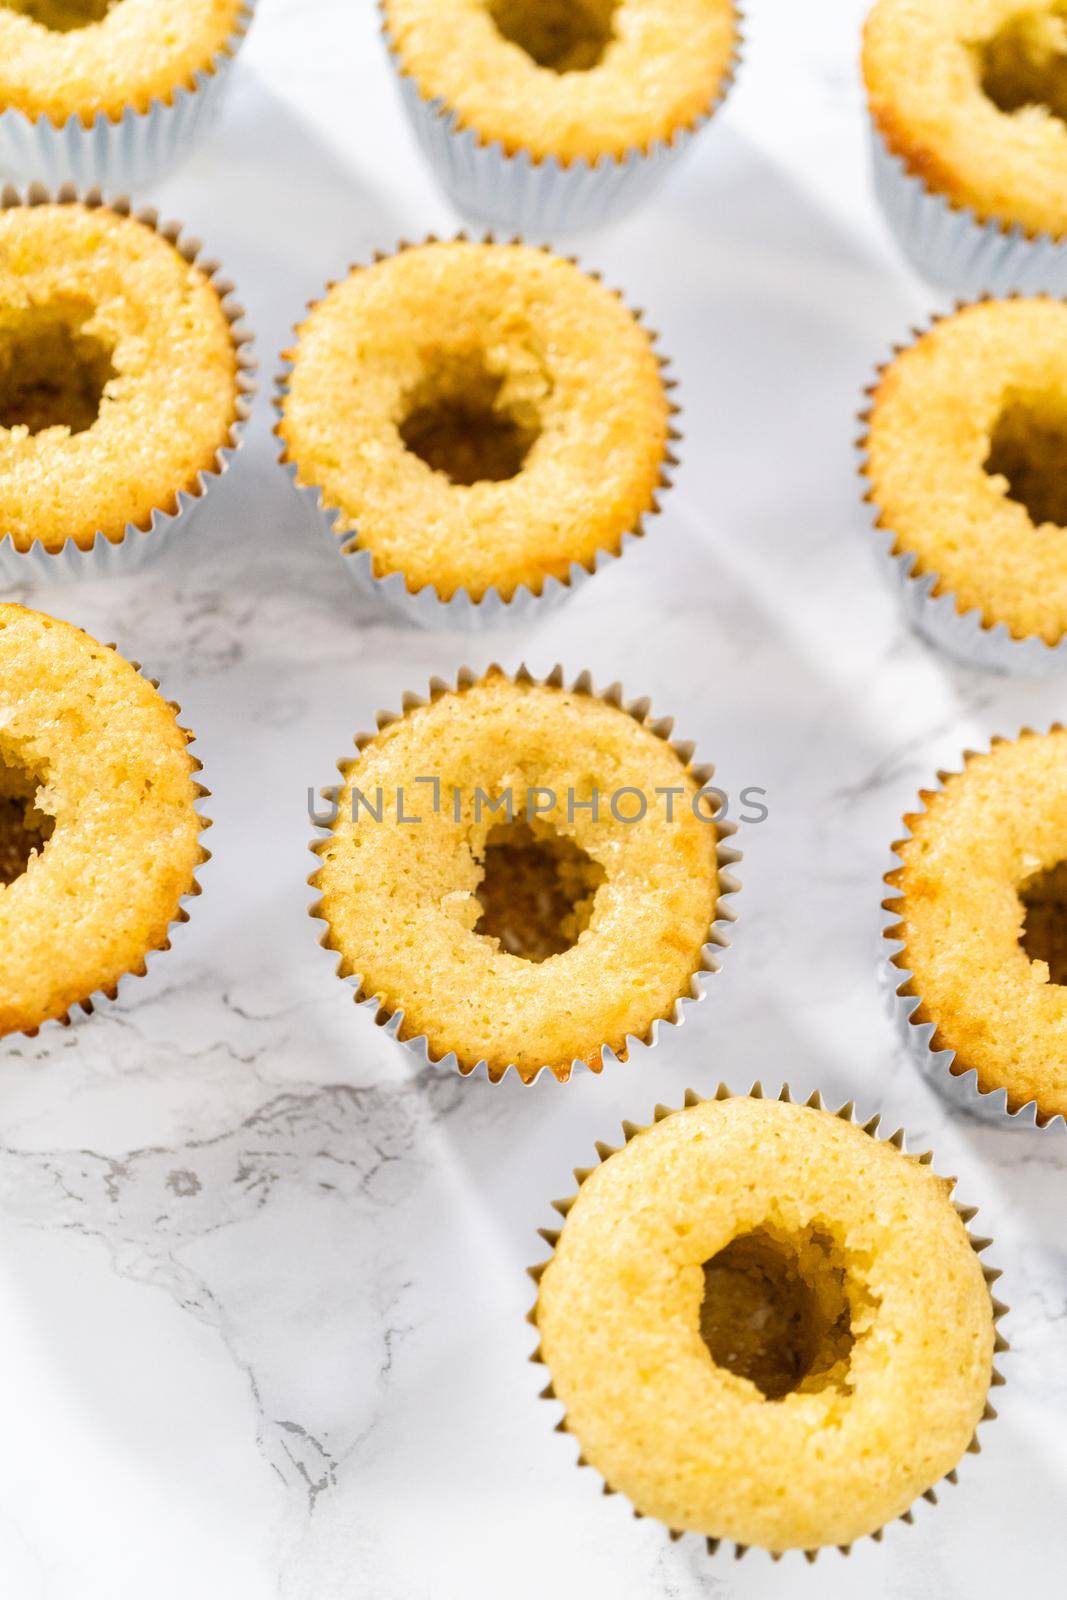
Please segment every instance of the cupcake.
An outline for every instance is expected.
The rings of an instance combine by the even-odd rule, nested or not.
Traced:
[[[902,1134],[885,1143],[851,1121],[851,1106],[830,1115],[815,1096],[805,1105],[762,1099],[758,1084],[750,1096],[686,1097],[684,1110],[660,1107],[650,1128],[624,1124],[624,1148],[597,1145],[602,1165],[577,1174],[579,1193],[556,1206],[566,1217],[561,1233],[542,1231],[554,1254],[532,1274],[539,1282],[534,1321],[551,1382],[545,1396],[563,1402],[562,1429],[578,1438],[582,1461],[677,1537],[684,1532],[771,1552],[844,1548],[900,1517],[955,1469],[989,1408],[995,1350],[1006,1348],[993,1326],[1003,1310],[988,1290],[997,1273],[983,1269],[965,1223],[974,1213],[952,1205],[952,1183],[902,1151]]]
[[[241,0],[6,0],[0,7],[0,168],[23,180],[40,180],[56,186],[66,182],[123,193],[154,181],[190,150],[216,110],[233,60],[251,18],[251,1]]]
[[[960,293],[1067,292],[1067,147],[1062,126],[1067,110],[1067,27],[1058,0],[1021,5],[1015,0],[876,0],[864,28],[863,67],[872,122],[875,185],[885,213],[906,255],[923,275]]]
[[[1067,667],[1067,303],[1046,298],[980,301],[938,321],[879,371],[866,417],[865,472],[878,528],[884,531],[910,620],[927,639],[968,664],[1003,671],[1040,674]]]
[[[1015,741],[996,740],[987,754],[966,753],[962,772],[939,775],[940,787],[920,793],[925,809],[903,818],[908,835],[893,847],[899,863],[885,878],[893,894],[883,903],[892,920],[886,931],[897,1014],[914,1056],[931,1080],[961,1107],[1003,1120],[1005,1113],[1040,1127],[1067,1116],[1067,738],[1067,730],[1057,726],[1043,736],[1025,729]]]
[[[691,765],[692,747],[669,742],[671,723],[650,719],[647,700],[624,706],[618,688],[597,696],[585,674],[566,689],[559,668],[543,683],[522,672],[513,680],[494,667],[481,679],[463,673],[455,690],[435,681],[429,702],[406,696],[402,717],[380,716],[378,733],[357,739],[358,759],[344,762],[311,882],[319,894],[311,913],[326,924],[321,941],[381,1023],[428,1062],[500,1080],[511,1067],[528,1084],[546,1068],[562,1082],[581,1064],[596,1072],[610,1058],[626,1059],[633,1041],[652,1044],[660,1021],[682,1021],[682,1002],[703,997],[703,973],[718,970],[731,911],[723,901],[738,885],[725,869],[740,856],[724,843],[735,825],[714,819],[722,797],[708,789],[712,769]]]
[[[131,664],[75,627],[17,605],[0,603],[0,1034],[35,1031],[49,1019],[67,1020],[76,1004],[90,1011],[94,994],[114,997],[119,980],[127,973],[143,974],[148,953],[168,947],[170,924],[186,920],[182,900],[199,892],[193,873],[208,857],[198,838],[208,824],[196,813],[197,800],[207,793],[195,779],[201,765],[186,749],[192,736],[177,724],[176,711]]]
[[[249,371],[247,336],[236,324],[242,313],[213,267],[196,264],[197,245],[181,241],[177,227],[157,228],[154,213],[130,214],[127,206],[105,207],[96,196],[83,203],[64,191],[57,203],[34,190],[27,204],[7,190],[0,213],[0,274],[5,282],[0,314],[0,577],[12,582],[87,575],[133,566],[156,553],[225,465],[248,411]]]
[[[634,207],[660,180],[722,100],[732,79],[739,46],[739,13],[731,0],[411,0],[381,0],[385,34],[418,140],[455,205],[464,213],[541,238],[602,223]]]
[[[656,504],[671,457],[670,403],[652,339],[618,296],[566,259],[517,243],[472,242],[463,238],[403,249],[334,283],[298,329],[278,399],[282,461],[316,504],[316,516],[351,574],[420,622],[479,625],[561,596],[621,550]]]

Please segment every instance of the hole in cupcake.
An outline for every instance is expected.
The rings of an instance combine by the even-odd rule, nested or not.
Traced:
[[[51,31],[62,32],[74,31],[103,20],[118,0],[0,0],[0,5],[25,16]]]
[[[538,818],[533,825],[520,821],[495,825],[486,840],[483,877],[476,892],[482,911],[474,932],[497,940],[505,952],[538,963],[572,948],[590,921],[597,890],[605,877],[604,869],[579,846]]]
[[[94,309],[88,301],[67,299],[30,306],[16,323],[0,331],[0,426],[9,429],[24,425],[32,435],[62,425],[75,434],[89,429],[99,416],[106,383],[115,375],[109,347],[84,328]]]
[[[1067,4],[1021,8],[1006,20],[996,32],[976,47],[980,84],[985,95],[1000,111],[1010,114],[1035,106],[1062,120],[1067,120]]]
[[[54,829],[55,819],[39,808],[37,803],[41,786],[45,780],[42,774],[26,766],[18,756],[0,746],[0,886],[12,883],[24,873],[32,855],[42,853]]]
[[[1019,941],[1030,960],[1047,963],[1049,971],[1049,982],[1058,985],[1067,985],[1067,860],[1047,869],[1034,873],[1021,884],[1018,892],[1025,911],[1024,923]]]
[[[434,470],[444,473],[454,484],[469,485],[482,481],[503,481],[516,477],[541,430],[536,404],[506,395],[504,375],[491,372],[480,352],[441,352],[428,365],[425,377],[409,396],[406,412],[399,429],[404,445]]]
[[[704,1294],[700,1316],[700,1332],[715,1364],[753,1383],[767,1399],[776,1400],[799,1390],[813,1392],[833,1385],[848,1392],[847,1374],[853,1340],[849,1277],[838,1247],[828,1235],[813,1226],[794,1239],[767,1227],[739,1236],[704,1264]]]
[[[1067,528],[1067,395],[1053,391],[1039,392],[1008,390],[992,433],[985,472],[1005,478],[1008,497],[1024,507],[1035,526],[1046,522]]]
[[[614,16],[619,0],[490,0],[489,12],[500,34],[507,40],[523,49],[537,65],[561,73],[590,70],[598,65],[614,35]]]

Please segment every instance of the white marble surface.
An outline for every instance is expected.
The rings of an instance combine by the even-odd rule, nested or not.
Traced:
[[[946,666],[904,632],[868,545],[851,450],[858,393],[877,357],[934,303],[903,270],[872,209],[855,57],[862,0],[752,0],[746,67],[728,109],[650,212],[580,246],[659,326],[683,384],[685,463],[654,536],[534,631],[479,641],[405,631],[353,598],[276,470],[264,396],[246,450],[190,539],[144,577],[23,597],[83,624],[157,673],[198,734],[216,821],[203,895],[170,952],[94,1019],[0,1045],[0,1339],[5,1446],[0,1456],[0,1593],[12,1600],[352,1600],[512,1600],[776,1595],[956,1600],[1060,1591],[1067,1552],[1065,1146],[951,1117],[897,1051],[875,985],[881,871],[899,819],[926,776],[970,743],[1063,713],[1057,687],[1000,682]],[[695,1538],[674,1545],[581,1471],[529,1364],[527,1263],[543,1253],[534,1232],[598,1139],[694,1086],[759,1077],[858,1101],[906,1127],[981,1207],[1012,1308],[1001,1414],[940,1504],[841,1561],[709,1560]],[[771,819],[746,831],[739,941],[709,1003],[653,1055],[604,1077],[522,1091],[423,1075],[354,1008],[307,920],[306,786],[327,781],[355,731],[434,672],[525,656],[540,667],[559,659],[651,695],[718,765],[725,785],[767,788]],[[243,289],[267,377],[302,303],[354,256],[455,223],[413,151],[376,38],[370,0],[262,0],[223,123],[192,164],[158,191],[161,208],[200,231]]]

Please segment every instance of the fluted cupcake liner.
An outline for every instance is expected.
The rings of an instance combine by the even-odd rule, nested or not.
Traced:
[[[224,474],[243,440],[255,390],[251,333],[244,322],[245,311],[217,261],[201,258],[201,243],[194,238],[184,237],[180,223],[161,223],[154,208],[133,209],[129,199],[106,201],[97,188],[83,195],[69,184],[53,192],[35,183],[24,193],[9,185],[0,192],[0,209],[24,205],[81,203],[89,207],[102,207],[146,225],[170,243],[190,265],[196,265],[215,289],[230,330],[237,364],[235,417],[228,430],[225,442],[216,450],[212,466],[197,473],[193,487],[177,492],[174,511],[155,509],[145,524],[128,523],[117,541],[99,531],[86,549],[70,538],[56,551],[35,539],[28,550],[19,550],[10,534],[0,537],[0,584],[17,586],[105,577],[137,570],[162,552],[189,523],[215,481]]]
[[[169,99],[155,98],[144,112],[128,106],[117,119],[99,110],[88,126],[76,113],[60,124],[43,114],[35,118],[12,106],[0,112],[0,171],[22,182],[41,181],[55,188],[71,182],[83,189],[98,187],[110,193],[124,194],[150,185],[185,158],[214,119],[228,84],[234,60],[251,22],[255,0],[246,0],[232,33],[207,67],[196,71],[193,87],[178,85]]]
[[[918,553],[897,548],[897,534],[885,523],[885,514],[877,504],[869,472],[869,429],[871,406],[859,411],[857,419],[862,430],[855,443],[860,457],[858,471],[865,484],[864,501],[871,509],[873,530],[884,558],[884,571],[910,627],[931,646],[959,664],[996,674],[1030,678],[1048,678],[1067,672],[1067,635],[1054,646],[1039,636],[1016,637],[1004,622],[988,624],[977,606],[963,611],[955,594],[936,572],[918,572]],[[957,301],[951,312],[933,314],[925,326],[912,329],[912,340],[894,345],[885,359],[878,365],[864,395],[872,404],[884,375],[896,359],[941,322],[965,308],[967,301]]]
[[[931,282],[965,296],[1048,293],[1059,295],[1067,293],[1067,239],[1029,233],[1019,225],[1010,226],[994,220],[981,220],[974,211],[929,188],[921,177],[910,171],[905,161],[889,149],[880,130],[872,122],[871,139],[874,186],[882,210],[898,244],[914,269]]]
[[[730,899],[742,887],[731,870],[741,859],[741,851],[728,842],[737,833],[737,824],[727,819],[716,822],[717,843],[718,894],[704,944],[699,953],[700,965],[690,979],[688,990],[676,998],[670,1014],[654,1020],[642,1036],[628,1035],[619,1052],[603,1044],[597,1067],[582,1058],[574,1057],[563,1080],[568,1082],[575,1072],[601,1072],[606,1065],[628,1061],[635,1049],[651,1050],[659,1041],[663,1027],[682,1027],[689,1009],[706,998],[708,978],[719,971],[730,942],[728,930],[738,917]],[[454,1050],[435,1057],[425,1035],[405,1036],[404,1010],[390,1011],[380,996],[365,991],[362,974],[343,974],[343,958],[331,943],[330,926],[321,912],[321,901],[317,898],[309,908],[309,916],[323,924],[318,945],[336,955],[335,973],[354,989],[357,1005],[372,1012],[377,1027],[412,1053],[422,1066],[458,1072],[461,1076],[499,1084],[511,1073],[529,1087],[553,1069],[546,1065],[525,1079],[513,1063],[495,1073],[484,1059],[469,1068],[461,1065]],[[673,718],[653,718],[648,697],[626,701],[620,683],[598,692],[587,670],[568,683],[559,664],[546,677],[537,678],[523,666],[507,678],[514,683],[536,683],[590,696],[620,709],[669,745],[701,788],[711,784],[714,766],[693,763],[694,744],[672,739]],[[452,683],[435,676],[424,695],[404,694],[401,713],[379,712],[375,721],[377,731],[446,693],[467,688],[481,681],[487,674],[463,668]],[[321,799],[336,806],[343,786],[335,785],[320,790]],[[317,824],[323,837],[309,847],[316,857],[331,835],[330,824]],[[378,734],[362,733],[355,738],[357,759]],[[336,764],[343,777],[352,771],[354,763],[347,757]],[[314,889],[317,871],[307,879]],[[501,672],[495,665],[488,672]]]
[[[928,809],[926,801],[944,790],[946,780],[959,774],[939,768],[934,784],[919,791],[919,809],[904,815],[905,834],[891,846],[893,864],[882,881],[894,892],[883,900],[885,945],[880,977],[891,1017],[910,1057],[930,1085],[957,1110],[991,1125],[1021,1129],[1051,1130],[1061,1134],[1067,1131],[1067,1120],[1061,1115],[1042,1115],[1035,1100],[1013,1100],[1006,1088],[982,1090],[977,1070],[960,1061],[955,1050],[939,1045],[937,1024],[923,1016],[923,1002],[914,975],[905,963],[902,915],[905,901],[893,878],[904,866],[901,848],[913,834],[909,823]],[[964,750],[961,770],[983,751]],[[1031,734],[1033,730],[1024,727],[1019,737]],[[1048,731],[1056,731],[1062,726],[1056,723]],[[991,747],[1005,740],[993,738]]]
[[[478,632],[532,622],[559,606],[587,581],[622,557],[633,543],[646,536],[648,521],[661,511],[661,496],[672,487],[671,470],[680,463],[674,449],[683,439],[674,422],[681,410],[672,397],[678,382],[669,375],[671,361],[658,347],[658,333],[646,328],[667,398],[669,417],[667,443],[652,504],[633,529],[623,532],[617,550],[599,549],[588,566],[573,560],[565,577],[546,576],[539,593],[523,582],[507,599],[492,585],[477,599],[462,588],[446,599],[430,583],[412,591],[402,571],[376,576],[373,552],[360,546],[358,526],[342,531],[336,526],[342,518],[341,509],[328,503],[319,485],[299,483],[299,463],[291,459],[284,441],[279,459],[320,534],[343,559],[344,568],[360,592],[375,599],[396,616],[424,628]],[[280,417],[273,431],[277,438],[293,363],[293,351],[283,353],[282,368],[275,381],[274,406]],[[409,249],[440,242],[433,233],[418,241],[401,240],[394,252],[373,252],[374,264]],[[583,266],[576,256],[561,257],[596,282],[603,282],[602,275]],[[644,327],[643,312],[628,305],[619,289],[611,292]],[[308,301],[307,312],[312,312],[322,299]],[[329,280],[323,293],[328,293],[340,280]],[[364,270],[364,262],[351,265],[349,272]],[[459,241],[469,238],[462,231],[451,238]],[[483,243],[496,243],[492,234],[485,234]],[[299,325],[292,330],[299,339]]]
[[[164,942],[146,951],[139,964],[131,968],[111,985],[91,992],[71,1006],[62,1016],[47,1019],[35,1028],[17,1030],[12,1036],[37,1037],[41,1030],[52,1026],[69,1027],[74,1023],[78,1012],[91,1015],[107,1003],[113,1003],[128,979],[147,976],[148,965],[159,954],[171,949],[173,930],[191,920],[188,907],[203,891],[195,873],[189,888],[180,898],[175,916],[170,920],[167,937]],[[199,821],[200,849],[197,871],[212,859],[212,852],[202,843],[202,836],[214,823],[202,811],[203,802],[211,797],[211,791],[194,778],[195,803],[194,808]],[[165,700],[166,706],[173,712],[178,730],[186,736],[187,746],[195,742],[195,735],[180,722],[181,708],[177,701]],[[157,692],[161,692],[160,681],[144,673],[139,662],[130,659],[129,663]],[[203,771],[203,763],[190,753],[192,772],[197,774]],[[116,644],[108,644],[105,648],[118,652]]]
[[[619,1147],[598,1141],[595,1147],[599,1164],[604,1162],[639,1134],[675,1112],[713,1099],[766,1098],[761,1083],[757,1080],[746,1094],[739,1096],[721,1081],[713,1095],[706,1096],[687,1089],[680,1107],[656,1104],[651,1124],[622,1123],[623,1142]],[[909,1159],[923,1165],[932,1164],[931,1150],[913,1156],[906,1148],[903,1128],[886,1137],[878,1132],[881,1114],[862,1122],[856,1117],[854,1101],[849,1101],[830,1114],[859,1127],[869,1136],[891,1144]],[[971,1233],[969,1225],[977,1213],[977,1207],[952,1202],[976,1254],[981,1256],[994,1241]],[[762,1548],[693,1533],[691,1537],[703,1540],[710,1556],[731,1549],[738,1560],[751,1550]],[[550,1248],[549,1257],[527,1269],[536,1286],[548,1265],[563,1230],[540,1228],[536,1231]],[[1002,1275],[1002,1271],[982,1263],[982,1271],[990,1293],[994,1324],[1010,1309],[992,1294],[992,1286]],[[942,1483],[957,1484],[959,1468],[954,1468],[916,1498],[937,1505],[937,1489]],[[854,1545],[814,1547],[795,1552],[812,1564],[823,1550],[836,1549],[847,1556]],[[569,1197],[550,1203],[564,1219],[577,1197],[577,1191]],[[818,1090],[801,1103],[819,1111],[828,1110]],[[1007,1341],[995,1326],[994,1356],[1010,1350]],[[597,1164],[588,1168],[574,1168],[574,1176],[579,1190]],[[774,1098],[787,1103],[797,1104],[785,1083]],[[679,1541],[689,1531],[664,1525],[671,1541]],[[997,1413],[988,1400],[979,1423],[995,1420]],[[989,1389],[1002,1386],[1006,1381],[994,1365]],[[976,1431],[964,1453],[980,1454],[981,1446]],[[890,1522],[862,1537],[880,1542]],[[527,1322],[536,1329],[538,1295],[527,1315]],[[894,1520],[910,1524],[914,1521],[914,1505]],[[557,1402],[551,1380],[539,1398]],[[544,1365],[539,1342],[528,1360]],[[565,1412],[556,1425],[555,1432],[569,1433]],[[601,1487],[605,1495],[619,1493],[603,1478]],[[791,1552],[766,1551],[775,1563]],[[595,1471],[579,1452],[576,1465]],[[634,1518],[644,1519],[645,1514],[632,1505]]]
[[[421,150],[453,204],[464,215],[496,227],[516,230],[529,242],[599,227],[635,209],[663,180],[722,104],[736,77],[741,58],[743,16],[735,5],[736,33],[733,58],[706,112],[665,140],[656,140],[646,147],[634,147],[621,156],[605,155],[594,161],[581,157],[565,163],[552,155],[539,160],[523,149],[511,155],[499,141],[484,142],[474,129],[461,127],[457,114],[441,98],[426,98],[404,65],[380,1],[382,34],[400,86],[402,100]]]

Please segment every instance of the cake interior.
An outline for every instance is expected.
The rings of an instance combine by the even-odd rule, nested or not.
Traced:
[[[619,0],[490,0],[489,12],[500,34],[526,52],[538,66],[560,73],[590,70],[599,64],[614,35],[614,20]]]
[[[998,109],[1010,114],[1035,106],[1062,120],[1067,120],[1067,0],[1052,4],[1021,6],[990,36],[974,46],[981,90]]]
[[[813,1224],[797,1236],[769,1224],[738,1236],[704,1264],[704,1292],[700,1315],[700,1332],[715,1364],[753,1383],[768,1400],[779,1400],[796,1391],[815,1392],[831,1386],[851,1393],[848,1373],[854,1339],[853,1324],[858,1306],[867,1296],[863,1285],[849,1270],[846,1256],[829,1232]]]
[[[431,467],[459,485],[513,479],[520,471],[542,428],[536,405],[505,394],[505,374],[493,371],[480,350],[441,348],[426,359],[424,376],[407,398],[406,409],[398,430],[406,447]]]
[[[1034,873],[1019,886],[1019,895],[1024,908],[1025,917],[1020,943],[1031,960],[1047,962],[1051,983],[1067,986],[1067,859],[1048,869]]]
[[[32,853],[42,852],[54,829],[54,818],[39,808],[37,802],[45,775],[29,768],[9,745],[0,739],[0,886],[12,883],[24,873]]]
[[[68,32],[80,29],[103,20],[114,6],[122,0],[0,0],[0,6],[26,16],[35,22],[55,32]]]
[[[92,304],[81,298],[65,297],[27,307],[15,323],[0,330],[0,426],[9,429],[24,425],[32,435],[56,426],[66,426],[72,434],[86,431],[98,419],[106,385],[115,374],[110,347],[84,327],[93,314]]]
[[[482,911],[474,932],[499,941],[501,948],[513,956],[539,963],[572,947],[590,922],[597,890],[605,877],[604,870],[579,846],[539,818],[532,824],[518,819],[494,825],[487,837],[481,881],[476,892]]]
[[[1011,388],[1005,395],[991,437],[989,453],[984,464],[986,472],[1007,479],[1007,497],[1024,506],[1035,526],[1048,523],[1067,528],[1067,394],[1057,390],[1031,391]]]

